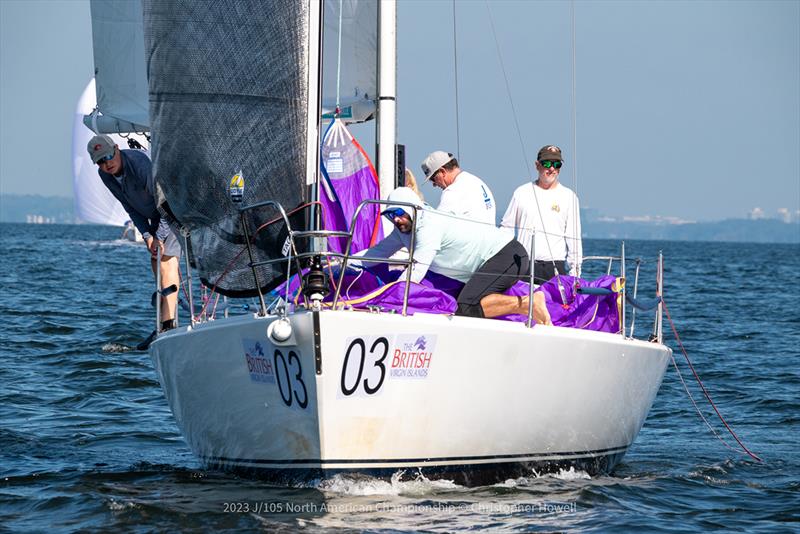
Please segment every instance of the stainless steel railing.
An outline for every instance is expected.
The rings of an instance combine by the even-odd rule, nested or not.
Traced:
[[[403,298],[402,315],[407,316],[409,294],[414,257],[416,228],[420,206],[411,203],[383,200],[368,199],[361,202],[357,207],[351,220],[351,232],[324,230],[293,230],[288,214],[280,203],[269,200],[241,207],[239,211],[242,223],[249,261],[259,299],[259,315],[267,315],[267,308],[259,279],[257,267],[277,263],[287,262],[287,284],[291,276],[291,262],[295,261],[298,274],[302,272],[301,259],[317,256],[341,259],[341,268],[338,279],[334,283],[334,297],[331,305],[333,309],[337,309],[341,295],[341,289],[344,283],[347,266],[355,256],[350,253],[354,231],[360,212],[368,205],[395,205],[407,207],[413,211],[412,228],[410,235],[409,253],[407,258],[370,258],[358,257],[358,262],[385,263],[406,266],[406,282]],[[282,220],[287,229],[290,247],[288,257],[258,261],[254,261],[252,244],[245,218],[245,212],[262,207],[273,207],[280,216],[269,224]],[[348,238],[344,253],[325,250],[314,249],[299,253],[296,240],[303,239],[326,239],[330,237]],[[632,306],[630,329],[627,324],[627,280],[620,289],[622,300],[619,334],[626,338],[634,336],[637,309]],[[627,261],[624,242],[622,242],[619,256],[585,256],[582,262],[599,261],[607,261],[606,274],[610,275],[615,261],[620,262],[620,277],[624,280],[626,276]],[[659,302],[655,315],[652,338],[663,343],[662,318],[663,305]],[[663,255],[660,251],[657,266],[656,297],[660,298],[663,293]],[[533,326],[533,269],[531,269],[529,303],[527,322],[528,327]],[[633,291],[633,299],[637,299],[640,268],[643,262],[640,258],[634,258],[635,268]],[[188,294],[192,325],[196,320],[194,314],[189,261],[187,256],[186,265],[189,283]],[[157,306],[157,318],[160,318],[160,306]],[[188,243],[188,231],[184,237]]]

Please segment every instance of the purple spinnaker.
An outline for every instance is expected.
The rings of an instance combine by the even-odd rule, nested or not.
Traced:
[[[336,118],[326,130],[321,149],[321,169],[323,176],[320,191],[320,199],[323,215],[323,225],[325,230],[349,231],[353,217],[359,204],[366,199],[376,199],[380,197],[377,175],[365,152],[349,132],[343,122]],[[374,203],[364,207],[359,213],[353,228],[353,239],[350,252],[355,253],[372,245],[377,237],[380,207]],[[343,253],[348,239],[343,237],[332,237],[328,240],[329,250]]]

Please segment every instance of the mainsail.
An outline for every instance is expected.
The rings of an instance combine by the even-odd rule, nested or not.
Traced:
[[[269,199],[279,202],[288,211],[306,206],[311,196],[307,176],[318,169],[317,134],[308,126],[318,124],[318,71],[310,61],[319,49],[309,44],[318,38],[319,13],[310,8],[317,2],[278,0],[265,4],[259,0],[227,0],[208,2],[144,0],[143,4],[148,71],[154,172],[171,209],[179,221],[189,229],[197,268],[202,281],[229,296],[253,296],[259,284],[263,290],[276,286],[286,274],[286,262],[260,265],[256,284],[245,245],[245,231],[255,243],[253,262],[281,259],[289,252],[286,227],[275,208],[267,207],[246,211],[247,229],[241,223],[239,208]],[[292,229],[303,230],[308,213],[301,210],[291,217]]]

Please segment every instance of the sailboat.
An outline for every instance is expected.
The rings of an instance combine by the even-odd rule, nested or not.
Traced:
[[[362,306],[341,296],[346,268],[335,278],[322,267],[332,255],[348,261],[350,245],[339,251],[329,248],[330,239],[352,240],[357,213],[345,229],[323,228],[320,198],[325,195],[320,158],[325,110],[377,120],[377,171],[381,199],[394,187],[398,167],[395,135],[395,1],[273,1],[268,10],[256,0],[228,3],[143,1],[154,169],[170,208],[189,234],[196,274],[215,292],[232,297],[258,297],[257,312],[202,321],[193,313],[189,324],[160,334],[149,349],[160,384],[186,442],[205,465],[287,483],[305,482],[347,472],[389,477],[399,471],[477,485],[538,472],[574,467],[592,474],[610,472],[632,445],[658,392],[671,351],[662,341],[658,308],[651,341],[628,336],[624,314],[624,284],[610,297],[620,304],[617,332],[535,326],[528,322],[488,320],[424,311],[414,301],[416,288],[397,280],[395,304]],[[373,81],[343,82],[352,62],[368,65],[354,79],[378,65]],[[331,68],[335,72],[336,102],[326,104]],[[366,199],[355,209],[358,213],[385,200]]]

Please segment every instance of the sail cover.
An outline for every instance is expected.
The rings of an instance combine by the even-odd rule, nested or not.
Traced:
[[[142,9],[141,0],[92,0],[90,4],[91,10],[97,105],[100,115],[96,117],[87,116],[84,123],[98,133],[122,133],[148,130],[148,85],[145,66]]]
[[[232,296],[253,296],[258,286],[270,290],[286,274],[286,262],[257,267],[258,284],[251,269],[238,208],[269,199],[277,201],[288,211],[304,206],[308,199],[306,182],[309,107],[316,111],[317,101],[309,102],[309,28],[313,21],[309,3],[296,0],[275,0],[267,4],[260,0],[174,1],[143,0],[144,22],[150,91],[151,147],[156,179],[175,217],[190,230],[196,267],[202,280],[220,293]],[[281,259],[289,252],[286,228],[274,207],[267,207],[246,211],[247,231],[255,244],[253,262]],[[300,211],[291,218],[292,230],[303,230],[306,212]]]
[[[377,92],[377,16],[378,4],[377,0],[325,0],[324,7],[323,87],[322,100],[323,111],[327,116],[332,117],[337,105],[340,109],[340,118],[347,122],[362,122],[373,116],[376,108],[375,103]]]

